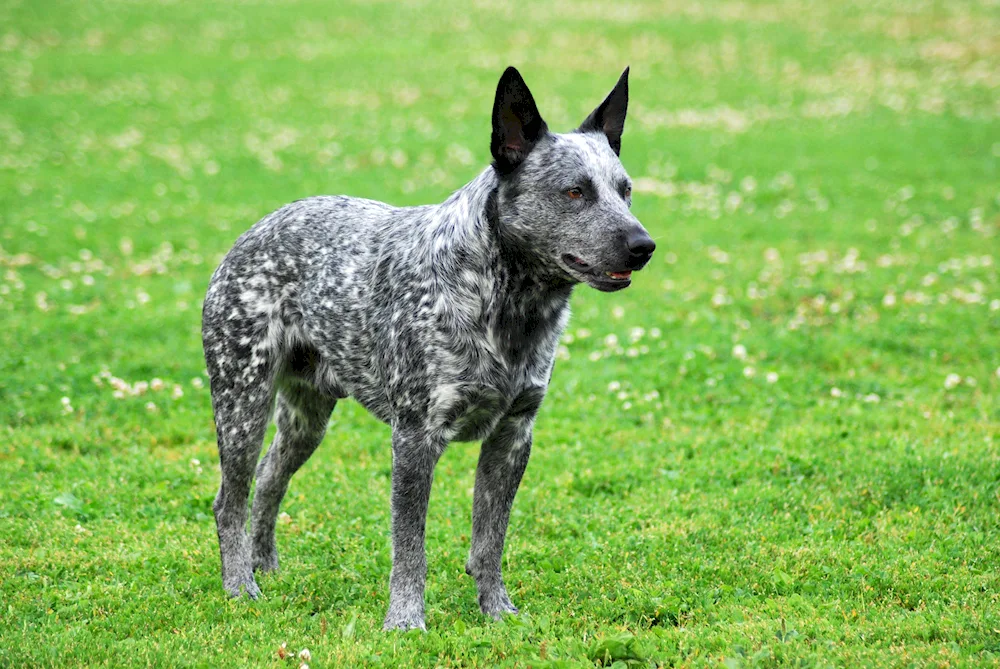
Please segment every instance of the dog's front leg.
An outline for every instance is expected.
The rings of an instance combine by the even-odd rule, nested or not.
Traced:
[[[391,503],[393,555],[390,582],[390,602],[383,629],[426,629],[424,619],[424,593],[426,577],[425,524],[434,468],[445,444],[441,439],[422,429],[394,424],[392,440],[392,484]]]
[[[473,510],[473,526],[470,556],[466,566],[467,573],[474,577],[477,584],[479,605],[484,614],[497,619],[504,613],[516,614],[518,610],[512,603],[507,593],[501,574],[501,560],[511,507],[529,458],[532,440],[532,428],[534,413],[504,418],[491,435],[483,442],[476,474]]]

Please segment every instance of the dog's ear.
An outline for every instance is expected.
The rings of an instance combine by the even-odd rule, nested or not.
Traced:
[[[611,147],[616,154],[620,154],[622,136],[628,103],[628,81],[629,69],[627,66],[614,88],[608,96],[587,118],[579,128],[579,132],[601,132],[605,134]]]
[[[498,170],[503,174],[509,173],[523,161],[537,142],[547,131],[547,125],[540,115],[529,89],[518,71],[513,67],[508,67],[500,78],[493,107],[491,149]]]

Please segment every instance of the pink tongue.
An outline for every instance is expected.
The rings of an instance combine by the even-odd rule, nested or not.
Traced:
[[[625,279],[629,278],[632,272],[630,270],[625,272],[613,272],[609,273],[612,278],[621,279]]]

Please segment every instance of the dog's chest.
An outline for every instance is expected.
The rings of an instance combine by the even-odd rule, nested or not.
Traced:
[[[506,380],[494,378],[472,379],[443,383],[431,389],[429,400],[430,411],[428,417],[432,428],[440,430],[449,441],[471,441],[483,439],[491,433],[502,419],[514,415],[533,415],[540,405],[546,391],[547,371],[542,374],[519,374]]]
[[[450,330],[440,339],[439,382],[430,389],[430,417],[452,441],[478,440],[488,435],[505,416],[534,414],[543,399],[551,373],[558,339],[568,316],[568,308],[562,299],[535,305],[520,304],[507,310],[485,315],[478,326],[462,331]]]

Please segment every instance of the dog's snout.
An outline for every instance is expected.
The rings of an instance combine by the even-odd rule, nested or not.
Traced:
[[[645,230],[640,227],[631,231],[627,237],[626,242],[630,255],[645,258],[651,256],[656,247],[655,243]]]

